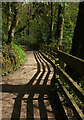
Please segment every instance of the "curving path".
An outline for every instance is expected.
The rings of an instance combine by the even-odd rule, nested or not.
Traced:
[[[2,84],[2,116],[3,120],[5,119],[3,118],[8,118],[8,120],[20,120],[21,118],[25,118],[22,120],[67,120],[66,116],[64,112],[60,103],[60,101],[56,92],[56,91],[53,90],[53,83],[55,80],[55,69],[51,63],[46,60],[44,56],[43,56],[37,51],[26,51],[26,52],[28,59],[19,69],[12,74],[9,75],[5,77],[3,77]]]

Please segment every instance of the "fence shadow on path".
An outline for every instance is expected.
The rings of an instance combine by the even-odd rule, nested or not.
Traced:
[[[61,120],[67,120],[67,118],[60,101],[58,96],[57,92],[52,90],[53,86],[53,82],[55,79],[55,73],[56,73],[55,69],[52,64],[50,63],[49,65],[48,62],[44,59],[46,58],[39,53],[40,52],[35,51],[34,54],[35,59],[37,63],[37,71],[30,81],[28,81],[30,82],[24,85],[15,85],[3,84],[2,87],[2,92],[14,93],[18,93],[17,97],[16,98],[12,98],[14,99],[14,103],[13,110],[11,117],[11,120],[20,120],[21,112],[21,102],[24,101],[25,101],[27,106],[26,106],[25,110],[26,108],[26,116],[25,120],[34,120],[34,107],[37,107],[39,109],[40,117],[39,119],[37,115],[37,120]],[[52,109],[50,112],[47,108],[46,110],[46,107],[45,102],[43,101],[47,101],[45,100],[49,101],[50,105]],[[49,78],[49,75],[50,75],[52,71],[50,70],[50,66],[52,66],[53,68],[54,69],[52,78]],[[48,114],[46,113],[52,113],[54,116],[54,118],[50,118],[50,119],[48,118]],[[36,99],[38,103],[38,107],[33,104],[33,103]],[[25,93],[26,94],[28,94],[28,98],[24,98]],[[47,84],[49,79],[50,79],[51,83],[52,84]],[[38,97],[34,97],[37,93],[38,95]],[[42,80],[42,84],[40,84],[41,82]],[[45,72],[46,74],[44,77]],[[44,96],[47,95],[47,97]],[[46,69],[47,66],[47,71]]]

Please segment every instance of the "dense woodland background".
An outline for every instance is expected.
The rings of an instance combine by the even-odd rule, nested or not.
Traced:
[[[83,32],[84,26],[83,22],[84,16],[83,12],[84,8],[84,2],[79,3],[73,2],[62,3],[60,2],[44,2],[46,3],[38,2],[31,2],[27,3],[15,2],[3,2],[2,5],[2,56],[3,59],[2,64],[2,75],[8,74],[8,72],[11,72],[13,68],[14,69],[16,70],[26,59],[26,56],[24,51],[21,45],[25,45],[28,46],[29,49],[32,48],[36,50],[38,49],[40,44],[46,44],[55,46],[55,45],[59,47],[61,45],[65,46],[64,47],[64,51],[80,58],[84,59],[84,47]],[[12,65],[12,69],[11,67]]]
[[[2,12],[3,10],[2,17],[2,28],[3,34],[2,32],[3,46],[6,42],[6,44],[13,43],[20,44],[24,44],[29,46],[35,44],[43,44],[43,43],[47,44],[51,44],[55,45],[64,43],[63,44],[65,45],[65,51],[68,52],[70,51],[72,43],[72,39],[74,31],[74,28],[76,24],[77,15],[78,11],[78,4],[80,3],[56,3],[58,2],[39,3],[35,2],[37,3],[30,3],[26,4],[22,3],[2,3]]]

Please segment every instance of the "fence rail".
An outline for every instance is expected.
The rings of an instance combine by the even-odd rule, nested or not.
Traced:
[[[82,102],[84,105],[84,92],[76,82],[68,75],[64,69],[64,66],[65,64],[69,66],[76,71],[82,75],[84,75],[84,60],[81,59],[66,53],[61,50],[58,50],[56,46],[42,45],[40,47],[40,52],[42,52],[42,53],[47,55],[50,59],[51,58],[54,63],[54,64],[56,67],[56,71],[57,71],[56,75],[59,76],[56,80],[59,85],[59,86],[63,92],[65,96],[65,97],[70,104],[72,108],[74,113],[76,116],[78,120],[84,120],[84,115],[77,105],[73,99],[64,85],[64,81],[66,82],[75,93]],[[61,46],[60,48],[62,48]]]

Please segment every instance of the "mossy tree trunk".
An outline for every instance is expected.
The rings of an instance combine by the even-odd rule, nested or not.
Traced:
[[[7,44],[11,44],[12,43],[14,39],[14,35],[18,22],[18,3],[11,3],[10,9],[9,10],[9,16],[8,29],[8,37]],[[11,12],[10,14],[11,10],[10,12],[11,8],[13,10],[12,13]],[[10,15],[11,13],[12,15],[10,17]]]
[[[64,14],[65,4],[63,3],[60,4],[59,2],[58,10],[58,14],[57,27],[57,34],[58,46],[61,45],[62,45],[63,36],[63,32],[64,18]]]
[[[49,33],[50,31],[49,36],[49,38],[48,43],[49,45],[52,41],[53,32],[54,26],[54,14],[53,16],[54,12],[54,3],[53,2],[49,3],[50,5],[50,22],[49,26],[50,28]]]
[[[11,3],[8,2],[7,5],[8,17],[7,16],[8,24],[8,32],[10,30],[11,24],[11,19],[12,21],[11,15],[12,11],[11,7]]]
[[[51,2],[51,13],[50,26],[50,41],[52,38],[53,26],[53,18],[52,20],[53,16],[53,2]]]
[[[29,37],[29,29],[30,19],[29,21],[30,13],[30,3],[28,6],[28,14],[27,12],[28,18],[27,22],[28,24],[28,29],[27,34]]]

